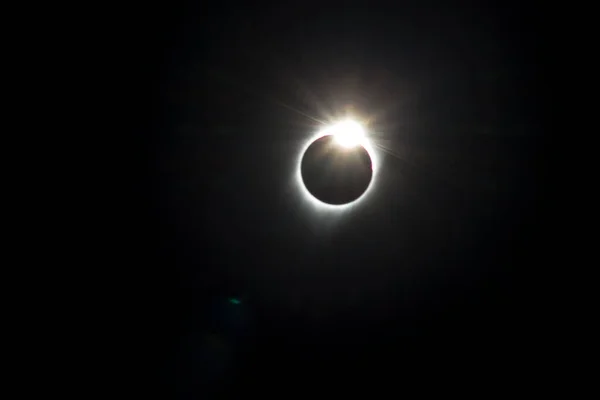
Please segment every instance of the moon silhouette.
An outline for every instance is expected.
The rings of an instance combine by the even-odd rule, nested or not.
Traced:
[[[309,193],[321,202],[333,205],[342,205],[353,202],[362,196],[369,187],[373,174],[372,160],[367,150],[359,144],[350,147],[341,145],[334,135],[326,135],[316,140],[309,145],[302,157],[301,164],[301,175],[303,183]]]

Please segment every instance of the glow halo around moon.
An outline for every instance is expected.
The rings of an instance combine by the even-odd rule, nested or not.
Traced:
[[[366,131],[359,123],[353,120],[344,120],[328,126],[320,130],[306,141],[301,148],[296,161],[295,181],[304,201],[308,203],[318,211],[326,211],[335,212],[344,211],[355,207],[367,201],[375,186],[378,178],[379,160]],[[355,200],[348,203],[338,205],[326,203],[318,199],[311,194],[306,187],[302,178],[301,167],[303,156],[310,145],[317,140],[327,135],[333,135],[341,147],[350,147],[361,145],[367,152],[371,160],[372,170],[372,177],[368,186],[362,195]]]

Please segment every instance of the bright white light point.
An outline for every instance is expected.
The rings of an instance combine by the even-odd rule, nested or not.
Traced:
[[[344,147],[349,148],[354,147],[360,144],[364,141],[365,136],[364,131],[361,125],[354,121],[350,120],[338,123],[331,128],[331,132],[334,136],[337,143]]]

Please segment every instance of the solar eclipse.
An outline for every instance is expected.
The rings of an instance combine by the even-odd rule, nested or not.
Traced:
[[[309,199],[320,206],[337,208],[352,204],[364,197],[370,186],[374,177],[375,169],[369,142],[361,125],[354,120],[346,120],[330,126],[319,132],[317,136],[311,140],[302,153],[298,168],[299,182]]]

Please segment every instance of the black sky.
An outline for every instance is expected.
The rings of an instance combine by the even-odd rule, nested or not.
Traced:
[[[528,339],[530,276],[536,257],[543,141],[540,100],[539,13],[532,5],[483,2],[400,2],[387,6],[324,5],[301,2],[259,6],[230,3],[181,2],[155,12],[153,20],[139,23],[140,47],[127,57],[137,60],[129,73],[136,85],[131,102],[143,109],[137,120],[140,132],[125,159],[132,176],[123,231],[132,233],[126,247],[136,271],[131,293],[139,307],[140,343],[149,343],[144,357],[158,372],[172,398],[211,398],[220,394],[290,393],[301,387],[311,390],[326,385],[352,391],[350,382],[401,384],[414,374],[427,379],[461,369],[480,372],[516,358]],[[307,202],[295,179],[299,153],[321,122],[348,112],[371,121],[369,128],[379,148],[377,178],[367,199],[352,210],[324,212]]]

